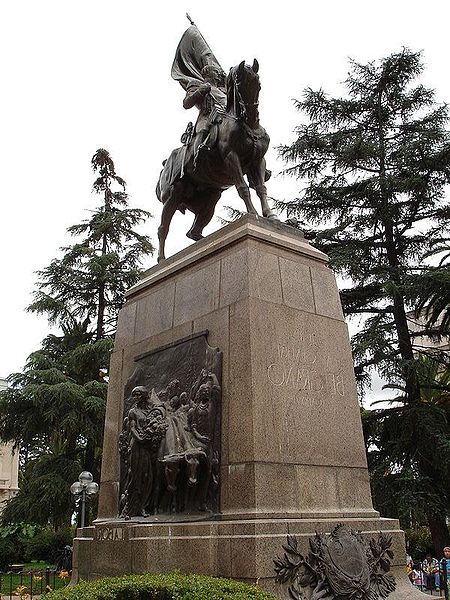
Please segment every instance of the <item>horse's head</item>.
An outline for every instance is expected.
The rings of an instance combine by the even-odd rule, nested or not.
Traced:
[[[251,67],[243,61],[237,66],[231,68],[227,79],[227,111],[234,111],[238,117],[245,119],[248,112],[257,111],[259,92],[261,88],[258,72],[259,68],[259,62],[255,58]]]

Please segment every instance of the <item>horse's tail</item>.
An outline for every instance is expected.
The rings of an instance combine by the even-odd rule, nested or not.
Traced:
[[[169,159],[165,159],[162,163],[163,167],[160,172],[160,173],[156,187],[156,195],[159,201],[163,203],[162,194],[162,188],[161,190],[162,185],[162,181],[164,174],[166,165]],[[164,186],[164,181],[163,184]]]
[[[161,193],[161,184],[160,186],[161,177],[163,170],[161,170],[160,174],[156,187],[156,195],[159,201],[162,202]]]
[[[175,181],[180,178],[183,164],[184,153],[182,148],[178,148],[173,150],[168,159],[163,161],[163,167],[160,173],[156,189],[156,194],[160,202],[164,203],[166,200]]]

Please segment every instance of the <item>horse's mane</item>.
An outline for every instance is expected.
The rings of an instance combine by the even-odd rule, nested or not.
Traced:
[[[246,113],[246,106],[238,86],[238,78],[241,70],[251,74],[257,77],[256,74],[250,66],[243,63],[233,67],[230,70],[226,80],[226,112],[234,112],[239,120],[244,119],[245,121]]]
[[[226,81],[226,112],[231,112],[236,109],[234,105],[235,103],[235,90],[237,71],[237,66],[231,68],[227,76]]]

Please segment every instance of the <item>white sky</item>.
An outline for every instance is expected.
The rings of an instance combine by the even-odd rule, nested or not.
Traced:
[[[188,23],[184,12],[189,12],[225,70],[245,59],[247,63],[258,57],[261,78],[260,117],[272,140],[267,162],[274,175],[268,185],[269,195],[279,198],[294,198],[300,184],[275,176],[283,168],[273,147],[293,140],[292,130],[300,119],[291,102],[305,87],[322,88],[333,94],[344,93],[341,83],[348,72],[348,57],[364,62],[399,51],[404,44],[414,50],[423,50],[426,69],[422,82],[436,89],[438,100],[450,100],[449,51],[449,12],[445,1],[380,0],[376,3],[349,0],[256,2],[249,0],[170,2],[99,0],[4,0],[0,5],[0,43],[2,92],[0,98],[1,236],[0,377],[22,368],[29,353],[37,348],[49,330],[45,318],[25,313],[36,278],[33,271],[45,267],[69,240],[64,229],[86,217],[97,201],[91,190],[93,179],[89,161],[97,148],[104,147],[111,153],[118,173],[127,181],[131,206],[149,209],[155,217],[145,225],[155,244],[161,206],[154,193],[162,161],[177,144],[188,120],[196,120],[196,110],[186,111],[182,108],[183,90],[169,75],[176,46]],[[169,255],[189,244],[185,234],[192,222],[191,215],[176,214],[166,246]],[[233,190],[224,194],[222,203],[242,207]],[[210,232],[221,226],[215,218],[205,232]],[[153,257],[146,266],[156,263]]]

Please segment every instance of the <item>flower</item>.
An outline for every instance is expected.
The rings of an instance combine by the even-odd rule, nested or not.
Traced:
[[[23,585],[19,585],[15,590],[13,593],[13,595],[18,596],[22,599],[21,600],[30,598],[30,596],[27,592],[27,587]]]
[[[66,570],[61,570],[58,576],[58,577],[62,579],[66,579],[70,577],[69,572]]]

